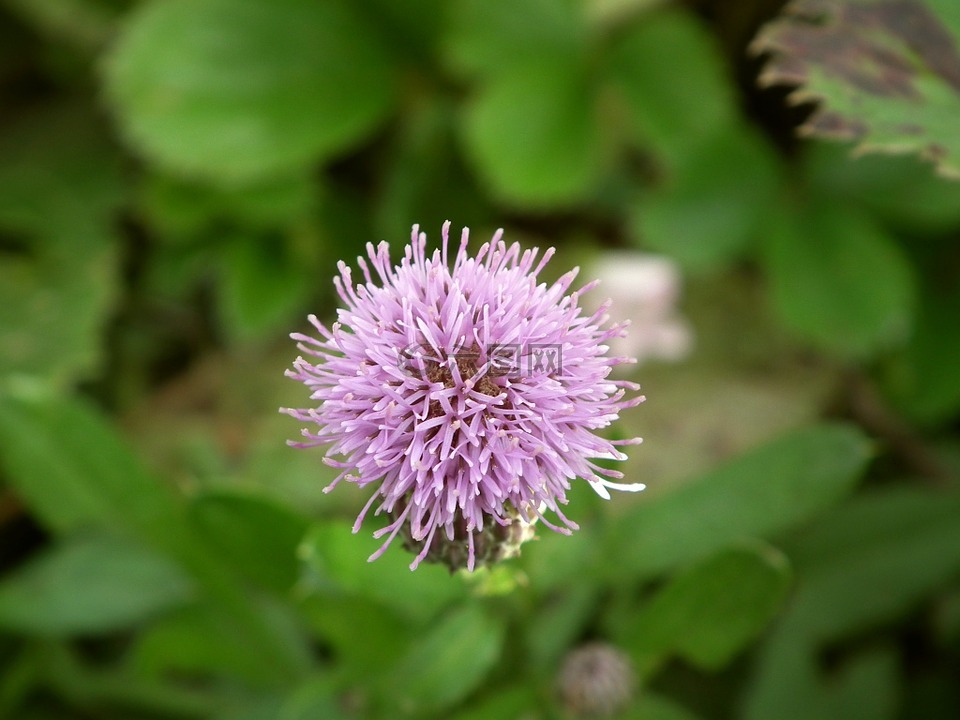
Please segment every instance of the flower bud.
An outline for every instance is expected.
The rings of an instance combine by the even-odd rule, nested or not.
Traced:
[[[558,691],[564,709],[574,718],[611,718],[626,708],[633,698],[636,688],[636,673],[630,659],[622,652],[610,645],[603,643],[590,643],[573,650],[566,656],[558,677]]]

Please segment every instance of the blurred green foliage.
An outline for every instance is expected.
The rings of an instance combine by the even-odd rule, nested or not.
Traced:
[[[672,2],[668,0],[276,0],[0,0],[0,718],[210,718],[218,720],[377,718],[561,718],[557,675],[567,653],[588,640],[609,643],[632,658],[641,686],[625,720],[946,719],[960,714],[960,221],[960,189],[913,155],[850,157],[846,147],[794,139],[793,130],[810,110],[787,110],[781,94],[755,88],[763,62],[745,52],[752,37],[782,10],[775,0]],[[557,272],[615,249],[664,253],[687,273],[683,309],[697,333],[694,353],[681,365],[645,364],[632,373],[650,397],[617,432],[646,436],[625,469],[650,490],[603,504],[584,486],[571,492],[571,512],[582,528],[570,538],[542,530],[518,560],[469,575],[425,565],[412,574],[399,543],[371,565],[374,523],[349,531],[365,494],[352,488],[320,493],[333,476],[317,455],[284,447],[298,429],[276,407],[304,404],[303,392],[281,376],[297,352],[285,338],[309,313],[334,314],[330,276],[369,241],[403,243],[413,222],[435,237],[445,218],[481,237],[502,224],[513,239],[558,246]],[[960,137],[948,83],[923,75],[921,86],[936,88],[934,111],[869,101],[889,147],[905,112],[952,149]],[[858,109],[828,73],[808,78],[829,110]],[[955,4],[908,0],[928,9],[958,46]]]

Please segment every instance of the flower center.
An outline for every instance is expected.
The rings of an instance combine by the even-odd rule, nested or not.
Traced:
[[[463,383],[467,383],[477,376],[478,372],[479,348],[475,346],[467,350],[459,352],[452,356],[456,365],[458,373]],[[425,374],[426,380],[432,383],[439,383],[448,389],[456,386],[453,373],[448,362],[441,362],[434,359],[430,359],[425,361]],[[502,388],[493,381],[489,375],[485,374],[475,381],[469,383],[475,391],[490,397],[495,397],[501,394]],[[428,411],[428,418],[432,419],[443,415],[444,411],[439,401],[431,400]]]
[[[460,352],[453,356],[459,375],[463,382],[467,382],[476,376],[478,372],[477,362],[480,356],[479,349],[475,346],[469,350]],[[427,360],[426,379],[432,383],[441,383],[446,388],[453,388],[456,384],[451,370],[447,363],[443,363],[432,360]],[[493,398],[501,393],[501,389],[488,375],[485,374],[472,384],[476,391]]]

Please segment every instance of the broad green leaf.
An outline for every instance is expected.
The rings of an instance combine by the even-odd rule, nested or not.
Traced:
[[[618,716],[622,720],[697,720],[697,716],[682,706],[667,698],[653,694],[641,689],[641,697],[634,703],[633,707]]]
[[[123,717],[129,717],[132,709],[135,717],[141,708],[156,717],[211,717],[233,699],[221,689],[188,685],[173,679],[156,680],[144,678],[128,671],[122,660],[101,657],[91,661],[88,651],[82,654],[68,641],[42,643],[40,652],[44,665],[46,690],[58,697],[62,717],[64,702],[75,708],[92,707],[121,711]]]
[[[533,709],[541,706],[542,701],[529,685],[514,686],[498,692],[484,694],[482,698],[472,703],[465,709],[452,716],[450,720],[490,720],[494,718],[501,720],[518,720],[522,718],[533,720],[538,720],[541,716],[532,713]]]
[[[894,240],[868,216],[849,206],[839,206],[823,198],[798,211],[784,208],[771,221],[762,255],[774,308],[787,327],[819,347],[847,358],[862,358],[905,338],[910,324],[914,301],[914,282],[912,268]]]
[[[304,579],[319,590],[354,594],[379,603],[409,618],[422,622],[428,620],[454,601],[466,596],[466,588],[461,577],[451,574],[445,566],[422,564],[414,572],[408,567],[414,556],[402,548],[402,541],[398,538],[386,552],[374,562],[368,562],[368,558],[382,545],[384,539],[374,539],[370,527],[363,527],[356,535],[351,532],[350,524],[336,521],[324,521],[310,531],[301,548],[301,554],[313,574]]]
[[[154,172],[146,175],[140,185],[139,200],[152,228],[160,233],[165,244],[200,240],[208,242],[219,234],[226,222],[254,230],[266,231],[289,227],[314,211],[320,190],[310,173],[299,172],[237,187],[224,187],[172,177],[161,173]]]
[[[602,152],[602,138],[596,99],[582,68],[565,57],[523,65],[514,65],[482,85],[466,106],[462,129],[466,155],[494,195],[508,203],[532,206],[554,206],[572,203],[585,195],[598,177]]]
[[[389,159],[389,166],[384,174],[382,191],[376,206],[376,238],[397,238],[416,223],[431,233],[437,233],[445,220],[452,219],[456,227],[463,226],[474,228],[488,224],[489,212],[476,185],[476,179],[466,166],[457,142],[456,108],[448,101],[434,101],[412,109],[405,115]]]
[[[122,200],[121,181],[115,155],[91,112],[58,105],[6,127],[0,137],[0,348],[0,376],[13,373],[37,377],[61,386],[85,377],[95,370],[101,359],[102,336],[117,286],[118,262],[112,211]]]
[[[780,631],[773,635],[759,654],[755,676],[747,685],[742,714],[743,720],[767,720],[773,716],[781,720],[891,720],[898,717],[899,682],[896,653],[882,646],[845,659],[827,675],[818,668],[818,659],[814,647],[789,631]]]
[[[768,546],[748,545],[723,551],[677,574],[628,622],[619,641],[639,659],[677,654],[708,670],[716,670],[723,666],[761,632],[780,608],[790,583],[789,563],[782,554]]]
[[[767,720],[772,717],[785,720],[820,720],[819,712],[824,704],[814,648],[807,639],[785,627],[780,626],[763,645],[755,663],[754,676],[747,682],[742,713],[743,720]]]
[[[779,628],[764,647],[757,665],[757,674],[747,698],[747,720],[766,719],[773,708],[791,708],[790,714],[776,713],[787,720],[804,720],[811,717],[844,720],[848,717],[881,720],[896,716],[896,670],[893,657],[883,652],[856,658],[835,677],[823,679],[817,665],[818,646],[858,635],[907,612],[940,587],[945,587],[960,571],[960,493],[927,491],[910,488],[874,490],[830,511],[804,533],[788,551],[795,564],[798,580],[797,591]]]
[[[28,645],[19,650],[15,651],[4,648],[4,671],[0,681],[0,717],[23,717],[25,711],[23,707],[29,700],[38,686],[42,683],[44,670],[42,653],[34,646]]]
[[[820,102],[819,110],[800,128],[802,134],[857,141],[856,152],[919,153],[935,162],[941,175],[960,180],[960,136],[956,131],[956,119],[960,109],[960,6],[953,0],[903,0],[895,3],[878,0],[795,0],[781,17],[764,27],[753,42],[753,52],[773,55],[760,78],[761,85],[800,85],[790,96],[795,103]]]
[[[841,424],[823,424],[793,432],[746,453],[695,479],[685,483],[662,496],[649,499],[617,518],[608,539],[608,553],[617,560],[604,569],[614,578],[633,578],[655,575],[679,564],[693,562],[745,538],[770,536],[806,521],[850,492],[859,478],[870,455],[870,443],[858,429]]]
[[[848,662],[831,682],[826,691],[825,712],[819,716],[825,719],[848,720],[893,720],[898,717],[899,673],[898,651],[890,648],[883,648],[861,654]]]
[[[255,685],[263,683],[263,666],[250,650],[250,639],[232,631],[224,623],[217,606],[210,604],[195,604],[169,614],[153,622],[138,635],[129,653],[129,662],[138,674],[150,677],[162,678],[175,674],[204,675],[237,678]]]
[[[256,646],[260,662],[273,680],[300,672],[305,662],[301,649],[276,633],[259,608],[255,606],[235,573],[200,539],[188,520],[185,509],[171,491],[150,474],[111,425],[90,406],[76,399],[47,393],[4,393],[0,387],[0,461],[12,490],[25,501],[40,522],[59,533],[90,526],[128,531],[176,562],[194,578],[198,587],[219,603],[225,622]]]
[[[637,141],[667,154],[670,159],[687,159],[698,142],[738,122],[735,94],[722,57],[707,29],[699,24],[691,12],[675,8],[645,15],[633,23],[628,31],[622,34],[611,49],[610,68],[612,80],[625,101],[629,113],[628,120]],[[742,164],[729,169],[739,172],[745,168]]]
[[[403,616],[379,603],[357,595],[338,596],[313,594],[299,602],[299,608],[317,642],[330,647],[339,665],[348,673],[370,677],[378,676],[395,665],[408,649],[419,630]]]
[[[362,4],[365,19],[375,24],[383,43],[388,44],[392,52],[407,62],[427,67],[432,71],[437,62],[438,46],[442,36],[447,29],[450,1],[446,0],[409,0],[399,3],[394,0],[366,0]]]
[[[343,720],[353,716],[345,712],[335,686],[329,677],[321,676],[310,680],[285,693],[236,704],[233,709],[217,714],[212,720]]]
[[[505,637],[505,626],[478,605],[469,604],[447,614],[428,630],[398,665],[388,684],[390,697],[404,713],[419,715],[428,710],[438,710],[450,707],[465,697],[479,685],[498,660]]]
[[[634,239],[644,247],[666,254],[690,270],[704,270],[735,260],[757,236],[763,220],[776,200],[779,181],[779,167],[772,150],[762,137],[746,126],[731,125],[710,135],[688,140],[672,165],[668,165],[660,182],[640,197],[632,212],[631,228]]]
[[[288,592],[299,576],[300,562],[297,556],[297,549],[309,526],[309,520],[276,502],[263,497],[226,491],[205,493],[194,498],[189,509],[191,518],[208,544],[220,550],[224,557],[233,562],[239,572],[265,587],[280,593]]]
[[[821,196],[830,198],[836,202],[855,202],[892,227],[906,233],[938,234],[951,232],[960,222],[960,184],[944,182],[931,172],[927,164],[915,156],[867,155],[852,157],[843,146],[827,142],[811,142],[806,146],[803,170],[807,183]]]
[[[895,362],[888,385],[897,406],[917,421],[930,425],[947,420],[960,410],[960,363],[945,361],[945,358],[960,358],[960,334],[957,330],[957,319],[960,315],[960,286],[944,291],[928,286],[920,288],[920,304],[913,332],[902,356]]]
[[[61,533],[92,526],[134,528],[142,521],[162,523],[172,512],[173,498],[144,469],[108,423],[86,404],[30,390],[16,393],[0,393],[0,463],[5,471],[8,484],[43,526]]]
[[[305,166],[360,140],[386,115],[392,92],[391,67],[378,39],[346,0],[280,0],[267,4],[253,0],[152,0],[133,10],[106,61],[106,92],[124,134],[133,145],[162,168],[232,183],[282,174]]]
[[[960,587],[955,587],[938,598],[935,610],[935,630],[938,637],[944,644],[960,648]]]
[[[480,74],[489,77],[513,71],[519,66],[542,62],[544,57],[581,60],[587,48],[587,28],[583,20],[582,8],[577,0],[516,0],[510,3],[493,3],[482,0],[456,0],[451,3],[450,26],[444,42],[444,53],[449,64],[458,71],[469,74]]]
[[[93,536],[65,540],[8,576],[0,584],[0,626],[16,632],[52,636],[102,633],[131,627],[163,611],[184,603],[191,595],[190,583],[180,570],[166,559],[124,538],[103,536]]]
[[[251,593],[249,599],[263,628],[244,625],[236,626],[231,608],[220,598],[205,599],[168,615],[139,633],[128,658],[138,672],[159,679],[178,675],[209,676],[226,679],[242,678],[245,683],[258,688],[288,688],[291,682],[303,676],[311,663],[313,649],[303,631],[302,617],[289,604]],[[277,658],[263,656],[264,651],[271,653],[275,650],[264,643],[261,633],[264,627],[271,635],[274,642],[282,643],[285,652],[297,667],[277,667]]]
[[[937,588],[945,586],[960,570],[960,494],[896,488],[864,495],[826,514],[803,537],[789,553],[794,560],[799,581],[787,621],[818,640],[833,640],[865,630],[878,623],[894,619]]]
[[[581,529],[569,536],[543,529],[539,530],[534,541],[524,544],[518,563],[529,577],[531,585],[538,593],[547,594],[554,590],[564,591],[573,582],[585,584],[590,580],[583,575],[583,569],[603,560],[601,545],[595,525],[591,523],[581,523]],[[571,489],[571,501],[576,506],[577,499],[572,497],[577,491],[576,486]]]
[[[529,660],[531,670],[553,672],[559,665],[564,652],[574,644],[595,617],[599,591],[589,581],[582,584],[571,586],[564,591],[559,591],[552,596],[547,597],[528,622],[525,629]]]
[[[290,326],[312,290],[313,278],[306,272],[292,250],[290,239],[282,233],[253,234],[239,232],[231,233],[220,255],[219,313],[226,331],[238,342],[249,341],[279,327]]]

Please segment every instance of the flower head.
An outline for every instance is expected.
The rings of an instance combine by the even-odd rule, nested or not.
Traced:
[[[451,266],[447,221],[441,248],[428,255],[425,236],[416,225],[399,265],[392,265],[387,244],[367,245],[368,260],[357,258],[364,281],[356,282],[349,267],[341,261],[335,285],[344,306],[329,329],[313,316],[309,317],[320,337],[292,334],[303,354],[286,374],[308,385],[314,407],[281,410],[309,425],[296,447],[329,445],[324,462],[342,471],[325,491],[344,481],[376,488],[354,525],[355,533],[372,506],[390,522],[374,535],[388,538],[370,560],[376,559],[399,533],[419,550],[412,569],[445,542],[461,545],[468,569],[474,568],[483,539],[511,526],[525,527],[537,520],[566,535],[578,527],[561,512],[571,480],[583,477],[602,497],[609,498],[608,489],[641,490],[644,485],[616,483],[623,474],[597,465],[594,459],[626,459],[617,446],[640,443],[638,438],[610,442],[596,433],[615,421],[622,410],[643,402],[635,383],[606,379],[613,366],[631,360],[607,356],[609,339],[624,335],[626,323],[606,327],[609,302],[591,314],[582,310],[578,297],[597,283],[566,294],[578,271],[572,270],[548,287],[536,279],[552,255],[503,243],[500,230],[472,256],[467,253],[468,232],[465,228]]]

